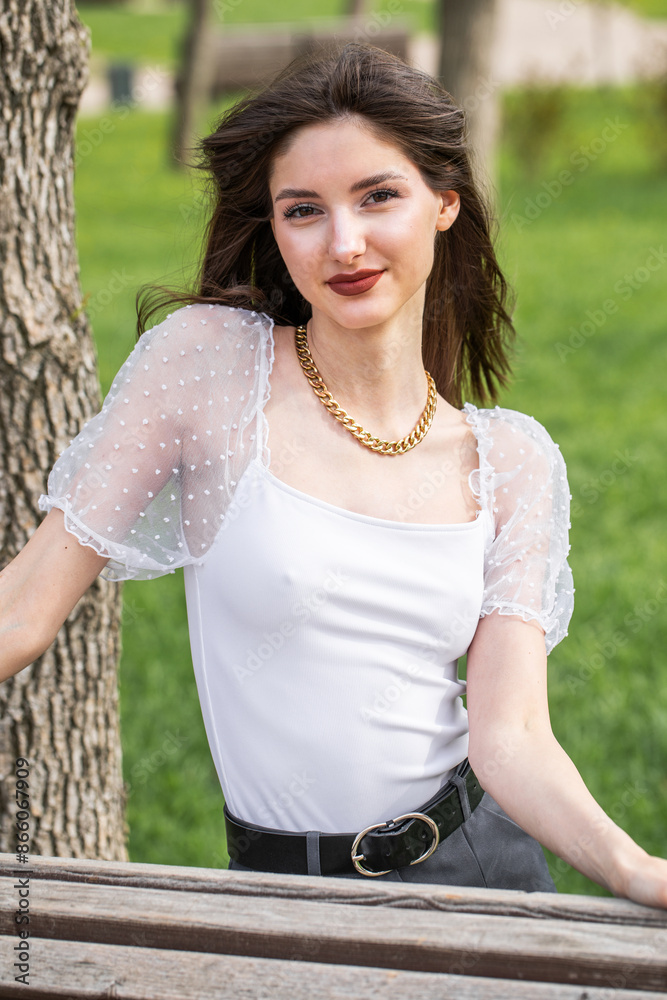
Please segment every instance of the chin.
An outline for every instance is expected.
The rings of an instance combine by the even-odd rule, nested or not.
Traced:
[[[333,321],[344,327],[351,329],[358,329],[380,325],[391,320],[401,309],[401,305],[394,307],[382,307],[377,304],[365,303],[356,303],[350,302],[347,308],[327,309],[320,310]]]

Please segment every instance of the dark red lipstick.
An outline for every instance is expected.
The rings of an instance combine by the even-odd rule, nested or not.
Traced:
[[[327,283],[335,293],[342,295],[354,295],[362,293],[373,287],[384,272],[381,270],[361,269],[357,271],[349,273],[340,273],[329,279]]]

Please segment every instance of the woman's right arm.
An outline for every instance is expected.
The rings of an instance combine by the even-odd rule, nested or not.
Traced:
[[[181,308],[144,333],[116,376],[100,412],[87,422],[56,462],[48,478],[48,494],[41,499],[52,509],[18,556],[0,574],[0,681],[12,676],[44,652],[83,593],[110,560],[109,579],[153,579],[203,557],[214,540],[257,439],[250,430],[265,392],[269,320],[262,314],[239,308],[197,304]],[[66,507],[73,527],[97,546],[84,545],[64,527],[62,507]]]
[[[32,662],[49,647],[61,626],[78,601],[107,563],[93,548],[83,545],[65,528],[61,510],[52,509],[19,554],[0,573],[0,681],[5,680]]]

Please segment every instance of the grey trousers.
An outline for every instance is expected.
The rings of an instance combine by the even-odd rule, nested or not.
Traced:
[[[445,885],[556,892],[541,846],[506,814],[492,797],[485,793],[477,807],[463,824],[439,844],[435,852],[423,862],[395,870],[384,875],[371,878],[355,872],[332,876],[346,878],[365,878],[369,881],[387,880]],[[252,870],[231,859],[228,869],[242,871]]]

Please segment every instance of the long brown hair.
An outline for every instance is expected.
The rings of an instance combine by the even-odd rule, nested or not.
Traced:
[[[279,323],[296,326],[309,320],[312,310],[292,281],[279,252],[269,221],[272,209],[268,181],[273,159],[287,147],[295,130],[354,114],[362,116],[377,136],[396,145],[415,165],[432,191],[455,190],[460,194],[460,211],[454,225],[436,235],[433,267],[426,284],[422,346],[424,366],[433,376],[440,395],[459,408],[468,393],[480,402],[494,400],[510,374],[509,350],[514,331],[508,308],[509,288],[499,266],[492,244],[493,215],[473,176],[464,112],[436,80],[377,47],[360,43],[337,43],[293,60],[264,90],[244,97],[220,117],[213,132],[199,142],[196,167],[205,171],[210,181],[213,205],[194,293],[178,293],[157,285],[144,286],[137,296],[138,333],[145,331],[148,317],[168,303],[213,302],[262,311]]]

